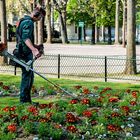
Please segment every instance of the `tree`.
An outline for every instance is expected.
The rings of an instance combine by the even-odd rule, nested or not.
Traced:
[[[122,47],[124,47],[125,49],[126,45],[126,33],[127,19],[127,4],[126,0],[122,0],[123,8],[123,20],[122,33]]]
[[[52,41],[52,37],[51,24],[51,7],[53,6],[51,2],[51,0],[46,0],[46,7],[47,11],[46,9],[47,13],[46,17],[47,25],[47,43],[51,43]],[[54,12],[54,11],[53,10],[53,12]],[[53,20],[53,22],[54,22],[54,21]]]
[[[6,1],[4,0],[0,0],[0,4],[1,14],[1,42],[5,44],[7,47],[7,27],[6,12]],[[2,59],[1,64],[9,63],[8,62],[8,61],[7,57],[2,57],[4,58],[0,58]]]
[[[116,13],[115,18],[116,16],[115,23],[115,44],[119,44],[119,1],[121,0],[116,0]]]
[[[135,19],[136,21],[135,14],[136,14],[135,7],[136,5],[135,0],[127,0],[127,52],[126,56],[127,54],[126,66],[125,70],[125,74],[136,74],[136,52],[135,37],[136,30],[135,25]]]
[[[66,13],[67,4],[68,0],[63,0],[55,1],[57,0],[52,0],[53,4],[55,7],[55,8],[59,14],[60,24],[61,30],[62,42],[63,44],[68,43],[67,32],[66,21],[66,17],[67,11]]]

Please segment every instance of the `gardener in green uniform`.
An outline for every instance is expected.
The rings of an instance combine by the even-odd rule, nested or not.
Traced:
[[[17,30],[16,35],[17,39],[17,43],[16,47],[18,48],[19,57],[26,62],[30,61],[28,60],[33,60],[33,57],[37,57],[36,58],[40,57],[40,53],[39,53],[38,49],[35,48],[34,41],[34,22],[39,21],[44,15],[45,17],[45,11],[41,8],[36,7],[31,14],[31,15],[27,16],[29,15],[23,16],[25,17],[21,19],[17,25]],[[21,67],[22,71],[22,76],[20,90],[20,102],[23,103],[32,103],[31,99],[31,95],[30,94],[33,83],[34,75],[32,71],[25,71],[27,70],[23,67]]]

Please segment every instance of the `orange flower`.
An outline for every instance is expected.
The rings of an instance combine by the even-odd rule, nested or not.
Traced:
[[[13,133],[16,132],[17,128],[15,124],[10,124],[12,125],[8,125],[7,130],[8,128],[8,131]]]

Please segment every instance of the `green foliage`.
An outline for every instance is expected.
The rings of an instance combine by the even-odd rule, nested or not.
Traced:
[[[0,140],[12,140],[16,138],[16,135],[13,133],[6,133],[0,132]]]

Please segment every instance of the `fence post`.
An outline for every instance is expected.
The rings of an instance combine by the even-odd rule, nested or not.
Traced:
[[[107,82],[107,56],[105,56],[105,82]]]
[[[58,78],[60,78],[60,54],[58,54]]]
[[[14,66],[14,75],[16,75],[16,66]]]

